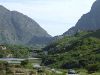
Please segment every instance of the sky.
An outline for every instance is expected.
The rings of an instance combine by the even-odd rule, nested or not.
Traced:
[[[0,0],[0,5],[2,5],[6,7],[7,8],[12,11],[15,10],[20,12],[32,18],[33,19],[43,28],[51,35],[53,36],[60,35],[67,31],[67,30],[73,26],[75,26],[75,25],[79,19],[83,14],[85,14],[90,11],[92,5],[95,0]]]

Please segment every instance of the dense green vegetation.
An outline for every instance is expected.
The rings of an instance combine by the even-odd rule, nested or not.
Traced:
[[[25,58],[29,56],[29,52],[32,50],[29,48],[24,46],[12,45],[6,45],[4,46],[8,48],[5,50],[0,50],[0,58],[6,57],[10,57],[21,58]]]
[[[100,35],[99,37],[100,30],[93,32],[83,32],[77,33],[73,36],[68,37],[64,37],[64,38],[57,41],[44,48],[45,51],[48,51],[48,55],[47,55],[43,57],[43,61],[44,65],[50,66],[51,67],[67,69],[65,68],[69,69],[70,68],[82,69],[80,68],[86,69],[90,72],[94,72],[100,70],[100,62],[99,64],[100,60]]]

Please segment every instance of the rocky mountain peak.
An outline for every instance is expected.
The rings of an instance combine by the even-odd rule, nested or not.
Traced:
[[[88,12],[88,13],[83,15],[76,24],[75,27],[70,28],[68,31],[63,34],[64,35],[68,35],[66,36],[71,35],[72,35],[79,31],[94,31],[100,29],[100,0],[96,0],[93,4],[91,8],[90,12]]]

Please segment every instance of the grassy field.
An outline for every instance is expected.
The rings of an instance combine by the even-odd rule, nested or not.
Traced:
[[[7,71],[4,65],[4,68],[2,67],[2,70],[0,69],[0,75],[14,75],[14,74],[16,72],[16,73],[24,73],[26,75],[26,74],[28,75],[28,74],[31,75],[30,73],[32,73],[33,75],[67,75],[68,70],[67,69],[63,70],[63,69],[52,69],[48,67],[43,66],[41,67],[41,71],[39,72],[39,70],[38,69],[33,68],[33,62],[30,62],[27,65],[24,66],[18,65],[15,66],[15,65],[10,65],[7,67]],[[88,72],[85,69],[79,69],[79,70],[76,69],[75,71],[78,72],[79,75],[100,75],[100,72],[96,72],[96,73],[88,74]],[[35,62],[39,62],[37,60]],[[27,73],[29,73],[27,74]],[[19,74],[19,75],[21,75]],[[5,68],[5,69],[4,68]]]
[[[35,69],[33,69],[32,72],[34,75],[69,75],[64,71],[66,70],[60,72],[63,72],[61,73],[57,73],[48,69],[43,70],[43,72],[39,72]],[[85,70],[81,70],[79,73],[79,75],[100,75],[100,72],[92,73],[93,74],[88,74]],[[1,71],[0,74],[1,75],[1,74],[4,75],[5,75],[3,72],[5,71]],[[5,74],[7,75],[13,75],[11,72],[10,74]]]

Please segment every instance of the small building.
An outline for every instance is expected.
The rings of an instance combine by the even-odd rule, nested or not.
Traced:
[[[37,64],[33,64],[33,68],[38,69],[42,68],[41,67],[40,65],[36,63]]]
[[[0,45],[0,50],[6,50],[7,49],[5,45]]]
[[[75,70],[71,69],[68,70],[68,75],[80,75],[78,74],[77,73]]]
[[[68,74],[76,74],[75,70],[71,69],[69,69],[68,72]]]

